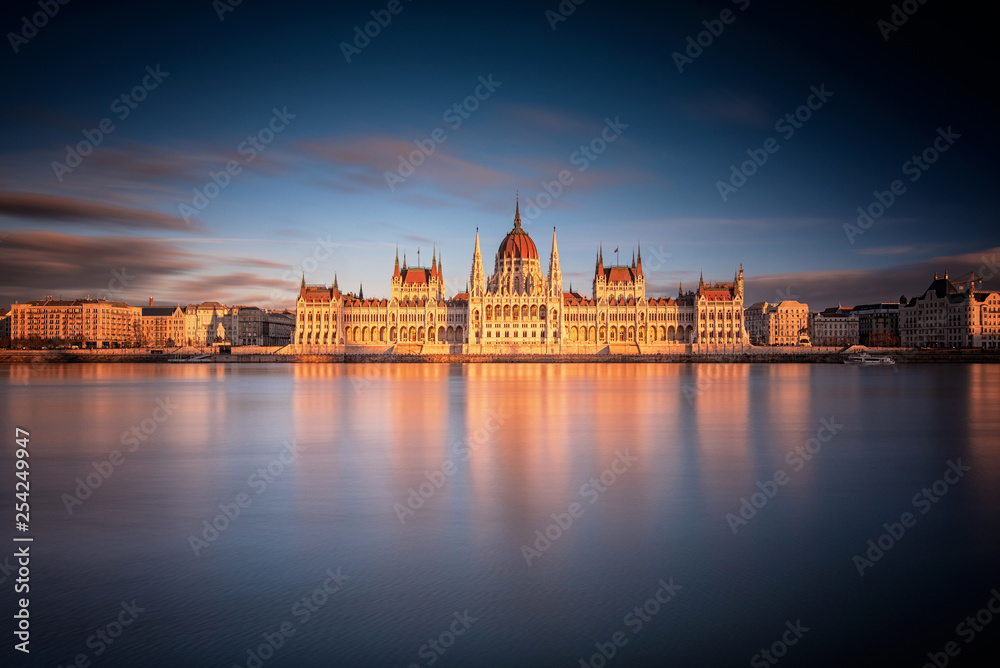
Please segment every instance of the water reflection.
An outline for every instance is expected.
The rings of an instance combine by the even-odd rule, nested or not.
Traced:
[[[45,664],[64,662],[103,619],[89,608],[145,596],[170,623],[149,624],[142,643],[121,648],[122,666],[151,646],[172,662],[231,664],[243,656],[247,644],[288,612],[289,598],[313,587],[327,568],[343,566],[357,585],[295,642],[298,653],[275,657],[268,665],[404,664],[454,610],[476,608],[484,619],[449,659],[457,665],[546,665],[588,652],[661,577],[675,576],[689,588],[633,655],[670,656],[687,665],[740,664],[758,648],[765,621],[801,614],[845,631],[827,651],[865,637],[835,605],[887,606],[875,588],[854,590],[849,557],[880,525],[902,511],[915,491],[938,477],[948,458],[966,457],[973,467],[968,479],[933,510],[877,576],[900,588],[933,575],[926,563],[976,582],[1000,554],[994,531],[1000,512],[1000,366],[906,365],[898,370],[829,365],[637,364],[424,364],[174,365],[80,364],[0,367],[0,420],[33,431],[32,516],[49,556],[37,566],[39,579],[56,584],[39,592],[40,609],[48,610]],[[242,491],[291,441],[303,449],[202,556],[194,557],[187,537]],[[172,410],[81,507],[69,514],[60,499],[165,402]],[[735,537],[724,518],[780,468],[792,478],[774,499]],[[584,513],[529,567],[519,549],[575,501]],[[822,419],[833,417],[845,426],[808,465],[792,472],[785,455],[815,435]],[[626,451],[637,459],[590,504],[581,491]],[[197,653],[176,638],[200,638]],[[727,643],[717,643],[713,629],[726,629]]]

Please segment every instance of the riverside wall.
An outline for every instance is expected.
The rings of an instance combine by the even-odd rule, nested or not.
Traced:
[[[300,363],[842,363],[852,352],[837,348],[806,348],[755,346],[726,351],[680,349],[676,352],[616,353],[608,350],[594,354],[520,354],[514,353],[494,354],[395,352],[391,350],[312,353],[289,351],[279,348],[236,350],[229,354],[216,353],[209,349],[169,349],[157,354],[144,349],[78,350],[0,350],[0,364],[29,364],[114,362],[121,363]],[[890,356],[898,363],[1000,363],[1000,350],[867,348],[870,354]]]

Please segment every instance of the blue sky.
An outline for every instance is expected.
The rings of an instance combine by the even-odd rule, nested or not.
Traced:
[[[555,23],[559,2],[421,3],[353,2],[322,5],[245,2],[219,15],[219,3],[69,3],[33,31],[38,2],[9,3],[0,15],[5,38],[3,129],[0,135],[0,302],[99,293],[141,304],[203,301],[291,306],[302,272],[309,283],[331,283],[335,272],[343,291],[365,286],[365,296],[387,296],[396,246],[412,265],[440,251],[451,293],[465,288],[477,226],[489,269],[496,246],[511,226],[515,193],[536,202],[546,183],[573,180],[526,224],[547,264],[552,227],[557,228],[566,288],[589,291],[597,245],[604,244],[606,264],[618,245],[624,263],[641,242],[649,294],[674,294],[680,281],[729,280],[742,261],[750,301],[797,297],[814,308],[897,298],[923,291],[937,270],[957,277],[992,263],[998,243],[992,193],[998,143],[982,67],[988,57],[987,27],[969,10],[927,2],[885,37],[877,22],[891,19],[891,3],[854,10],[762,2],[689,2],[660,8],[589,0]],[[907,189],[862,233],[844,231],[896,179]],[[345,48],[374,13],[390,21],[345,58]],[[417,146],[434,147],[404,179],[386,179]],[[722,195],[719,184],[751,158],[761,159],[741,186]],[[197,213],[184,209],[213,179],[227,184]],[[927,148],[936,159],[914,182],[903,165]],[[89,152],[71,172],[57,167],[81,141]],[[804,119],[792,133],[776,122],[797,111]],[[247,139],[271,139],[249,160]],[[120,98],[145,82],[131,108]],[[695,55],[679,69],[675,52]],[[585,158],[581,146],[604,149]]]

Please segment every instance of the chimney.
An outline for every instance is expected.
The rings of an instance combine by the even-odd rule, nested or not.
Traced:
[[[152,307],[153,307],[154,303],[154,300],[152,296],[150,296],[149,301],[149,306]]]

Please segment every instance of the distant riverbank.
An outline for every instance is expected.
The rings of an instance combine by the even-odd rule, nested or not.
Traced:
[[[153,353],[147,350],[8,350],[0,351],[0,364],[105,363],[165,363],[186,364],[209,363],[533,363],[832,363],[841,364],[855,350],[755,346],[738,352],[688,352],[649,354],[554,354],[546,355],[524,354],[403,354],[352,352],[328,354],[283,354],[275,352],[262,352],[222,354],[198,351]],[[868,348],[869,353],[890,356],[898,363],[1000,363],[1000,351],[952,349],[919,350],[891,348]]]

